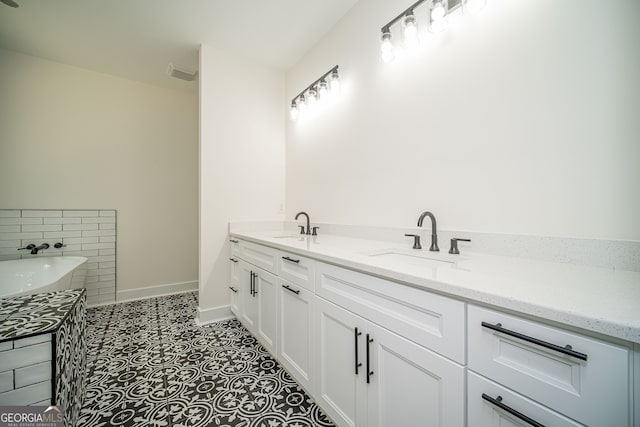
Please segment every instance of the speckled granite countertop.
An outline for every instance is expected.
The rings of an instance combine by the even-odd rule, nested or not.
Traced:
[[[79,299],[86,293],[86,289],[73,289],[60,291],[0,299],[0,342],[22,338],[40,334],[54,332],[64,320]]]
[[[287,236],[273,231],[231,231],[232,236],[312,258],[462,299],[471,303],[476,302],[514,311],[640,344],[640,273],[635,272],[467,252],[462,255],[450,255],[446,252],[434,253],[424,249],[416,251],[394,243],[330,235],[314,237]],[[431,256],[434,260],[424,259]]]

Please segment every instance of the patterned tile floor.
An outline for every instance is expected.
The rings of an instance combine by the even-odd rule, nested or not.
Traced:
[[[286,427],[334,426],[318,407],[241,324],[235,319],[200,327],[194,324],[197,303],[197,292],[175,295],[87,309],[87,390],[77,426],[193,426]]]

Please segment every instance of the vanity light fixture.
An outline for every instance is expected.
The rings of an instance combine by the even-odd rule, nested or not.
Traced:
[[[405,48],[411,48],[415,46],[419,43],[418,23],[414,10],[424,3],[428,3],[428,28],[430,33],[438,33],[447,29],[448,25],[448,15],[460,6],[465,14],[474,14],[481,10],[486,4],[486,0],[418,0],[397,16],[381,28],[381,43],[380,48],[382,61],[386,63],[390,62],[397,56],[394,54],[395,48],[392,39],[391,27],[398,22],[402,22],[402,32],[403,44]]]
[[[295,121],[308,110],[313,109],[318,102],[326,99],[330,93],[338,93],[340,84],[339,77],[338,64],[307,87],[291,100],[290,113],[290,120]]]

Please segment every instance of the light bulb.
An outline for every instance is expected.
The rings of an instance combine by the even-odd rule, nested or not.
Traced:
[[[385,30],[382,34],[381,41],[381,47],[380,45],[381,53],[381,57],[384,62],[387,63],[391,62],[394,58],[393,51],[393,45],[391,41],[391,34],[389,30]]]
[[[327,81],[323,80],[319,83],[318,87],[318,91],[319,99],[322,100],[326,99],[328,95],[328,86]]]
[[[403,21],[404,27],[403,33],[404,35],[404,43],[406,47],[411,48],[418,44],[418,30],[415,16],[411,13],[406,16]]]
[[[431,7],[430,12],[430,22],[429,31],[433,33],[438,33],[443,31],[447,29],[448,25],[446,16],[447,10],[447,5],[446,0],[435,0]]]
[[[317,92],[312,87],[307,93],[307,102],[308,106],[310,109],[314,107],[315,107],[317,100]]]
[[[300,95],[296,103],[297,106],[299,111],[299,115],[300,115],[306,112],[307,106],[306,104],[304,95]]]
[[[464,14],[470,15],[474,15],[480,11],[484,8],[486,4],[486,0],[462,0],[462,9]]]
[[[336,69],[334,70],[333,70],[330,76],[330,87],[332,92],[336,93],[338,92],[340,88],[340,84],[338,70]]]
[[[296,121],[297,117],[298,119],[299,112],[298,108],[295,102],[292,102],[290,109],[290,117],[291,121]]]
[[[432,20],[436,21],[437,20],[443,19],[445,15],[445,11],[444,7],[440,1],[434,3],[433,8],[431,12],[431,16]]]

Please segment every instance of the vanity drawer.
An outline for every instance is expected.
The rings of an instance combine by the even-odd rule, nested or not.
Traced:
[[[231,257],[239,257],[241,254],[241,245],[240,240],[234,237],[230,237],[229,239],[230,245],[230,251]]]
[[[402,336],[455,361],[465,365],[465,303],[419,289],[316,261],[316,294]]]
[[[556,411],[584,424],[598,426],[629,426],[629,388],[630,374],[629,349],[575,333],[552,327],[480,307],[468,305],[468,368]],[[569,345],[576,354],[568,355],[559,351]],[[550,343],[557,348],[547,348],[545,343]]]
[[[468,427],[509,426],[530,427],[531,423],[527,422],[526,417],[544,426],[563,427],[578,427],[582,425],[555,412],[514,392],[470,371],[467,377]],[[519,415],[514,414],[510,409],[516,411]],[[497,405],[505,405],[500,407]]]
[[[277,264],[279,251],[273,248],[241,240],[240,242],[241,252],[240,257],[247,262],[263,269],[273,274],[277,274]]]
[[[278,261],[279,267],[279,276],[310,291],[314,292],[314,261],[310,259],[295,254],[284,252],[280,252]]]

